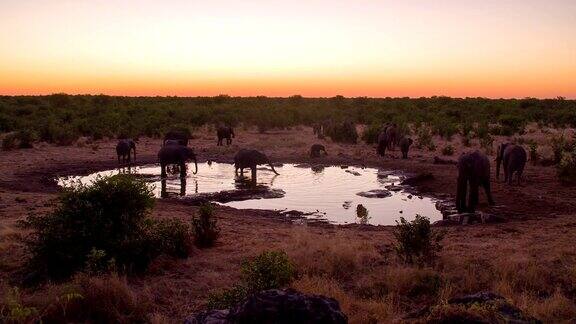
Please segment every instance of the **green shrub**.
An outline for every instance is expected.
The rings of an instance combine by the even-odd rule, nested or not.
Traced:
[[[559,163],[557,167],[557,172],[560,182],[567,185],[572,185],[576,183],[576,148],[574,148],[570,151],[563,151],[562,156]]]
[[[199,212],[199,217],[194,217],[192,221],[192,226],[194,234],[195,240],[195,244],[199,247],[210,247],[214,245],[216,240],[219,236],[220,231],[217,225],[217,220],[214,215],[214,209],[211,204],[207,203],[201,206]]]
[[[423,125],[421,125],[417,130],[417,134],[418,138],[416,142],[416,146],[420,149],[425,148],[423,147],[429,148],[433,146],[433,141],[432,134],[430,130],[427,126]]]
[[[398,255],[405,263],[412,264],[416,264],[420,265],[433,263],[436,257],[436,253],[441,250],[442,247],[440,243],[443,238],[444,233],[437,232],[432,230],[429,219],[420,215],[416,215],[416,217],[413,221],[409,222],[402,217],[396,222],[397,224],[394,230],[394,235],[397,241],[396,250]]]
[[[112,264],[121,271],[143,271],[152,259],[162,253],[179,256],[183,256],[182,247],[177,246],[183,242],[182,226],[169,221],[154,221],[148,215],[154,204],[154,198],[151,190],[146,184],[129,175],[117,175],[98,179],[90,185],[78,185],[65,189],[59,198],[59,207],[49,214],[40,216],[30,215],[23,224],[34,230],[26,242],[32,256],[30,263],[31,269],[51,278],[65,278],[91,264],[98,270],[102,270],[104,266]]]
[[[2,141],[2,149],[6,151],[9,150],[16,148],[17,140],[15,134],[9,134],[5,136]]]
[[[382,129],[382,125],[377,123],[369,126],[365,129],[362,135],[362,140],[367,144],[372,144],[377,143],[378,139],[378,137]]]
[[[535,165],[537,164],[539,160],[539,156],[537,150],[538,147],[536,142],[532,142],[530,143],[529,144],[529,158],[533,165]]]
[[[218,309],[229,308],[245,298],[249,294],[263,290],[281,288],[290,285],[296,276],[296,272],[294,266],[284,251],[265,251],[253,258],[244,261],[241,268],[242,276],[242,282],[233,286],[231,288],[210,294],[208,298],[208,309]]]
[[[0,323],[33,323],[37,322],[38,312],[36,308],[24,305],[21,300],[21,295],[19,289],[16,287],[5,290],[2,301],[0,299]]]
[[[358,135],[354,124],[350,122],[345,122],[341,123],[336,123],[326,126],[325,134],[331,138],[333,142],[357,144]]]
[[[449,144],[445,146],[444,147],[442,150],[442,154],[446,156],[452,156],[455,152],[455,150],[453,146]]]
[[[289,285],[295,277],[296,273],[294,266],[284,251],[264,251],[261,254],[250,260],[245,261],[242,265],[242,276],[244,282],[250,291],[257,291],[283,287]]]
[[[550,140],[550,141],[554,156],[554,161],[557,165],[561,161],[564,154],[564,152],[568,152],[572,151],[574,144],[567,140],[563,133],[562,135],[557,136],[553,136]]]
[[[192,232],[191,231],[190,226],[177,219],[168,219],[166,220],[154,221],[153,226],[153,233],[155,237],[156,244],[164,254],[178,258],[187,258],[191,253],[193,246]]]
[[[239,302],[247,297],[249,293],[248,289],[242,285],[234,285],[232,288],[212,293],[208,296],[207,309],[224,309],[229,308],[235,305]]]

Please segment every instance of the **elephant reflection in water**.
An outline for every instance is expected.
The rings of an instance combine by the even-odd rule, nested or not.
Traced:
[[[161,198],[168,198],[172,192],[168,192],[167,187],[166,179],[162,177],[161,182]],[[180,190],[179,195],[181,196],[185,196],[186,194],[187,183],[187,179],[185,178],[180,178]],[[196,181],[196,194],[198,191],[198,186]]]

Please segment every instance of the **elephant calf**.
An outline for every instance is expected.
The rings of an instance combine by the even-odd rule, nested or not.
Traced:
[[[458,161],[458,177],[457,182],[456,205],[459,212],[474,212],[478,203],[479,187],[483,186],[490,206],[495,204],[491,194],[490,183],[490,163],[486,155],[477,150],[476,151],[465,153],[461,155]],[[470,190],[467,207],[466,205],[467,191],[469,186]]]
[[[231,145],[232,144],[232,140],[235,136],[234,132],[232,127],[222,126],[217,129],[217,135],[218,139],[217,146],[222,146],[223,144],[223,139],[226,139],[226,143],[227,145]]]
[[[517,176],[518,185],[520,184],[521,178],[527,159],[527,154],[525,150],[522,146],[517,145],[508,143],[504,143],[499,146],[496,159],[497,165],[496,177],[499,178],[501,164],[503,165],[504,171],[504,181],[509,183],[511,186],[514,172],[516,172]]]
[[[310,153],[310,157],[313,158],[319,158],[322,151],[325,155],[328,155],[324,146],[320,144],[314,144],[311,146]]]
[[[135,142],[131,139],[120,139],[116,147],[116,151],[118,159],[118,163],[130,163],[131,161],[130,153],[132,149],[133,151],[134,162],[136,159],[136,146]]]
[[[166,177],[166,167],[171,164],[175,164],[179,165],[180,171],[180,176],[185,178],[186,172],[186,162],[190,160],[194,161],[195,167],[194,175],[198,172],[197,162],[197,158],[192,148],[182,145],[166,145],[159,150],[158,154],[158,158],[160,163],[161,169],[161,177],[164,178]]]
[[[410,148],[410,147],[413,143],[413,141],[411,138],[405,137],[400,140],[399,145],[402,153],[402,157],[403,159],[407,159],[408,157],[408,152]]]

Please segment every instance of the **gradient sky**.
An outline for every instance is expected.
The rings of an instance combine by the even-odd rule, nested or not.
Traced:
[[[428,96],[432,95],[502,97],[576,97],[576,0],[387,0],[375,1],[353,0],[340,1],[302,0],[283,1],[181,0],[0,0],[0,94],[45,94],[57,92],[123,95],[253,95],[286,96],[296,94],[307,96]]]

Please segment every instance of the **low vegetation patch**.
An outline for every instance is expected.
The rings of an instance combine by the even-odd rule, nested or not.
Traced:
[[[249,294],[263,290],[285,287],[289,285],[296,278],[296,269],[284,251],[264,251],[259,255],[244,262],[241,269],[242,275],[241,283],[237,284],[230,288],[210,295],[208,302],[208,308],[213,309],[220,309],[230,307],[242,300]]]
[[[219,236],[220,230],[217,225],[217,220],[214,215],[214,209],[212,205],[208,203],[201,205],[198,216],[193,218],[192,222],[192,226],[194,234],[195,240],[195,244],[199,247],[210,247],[214,245]]]
[[[398,255],[405,263],[422,265],[427,264],[432,264],[435,260],[437,253],[442,247],[440,243],[445,234],[432,229],[429,219],[420,215],[416,215],[416,217],[413,221],[409,222],[402,217],[397,221],[397,225],[394,231],[394,236],[397,242],[396,247],[396,251]]]
[[[54,279],[69,277],[76,272],[83,270],[87,267],[97,272],[112,268],[125,272],[140,271],[144,270],[152,259],[163,253],[176,257],[186,257],[189,253],[191,232],[188,226],[176,220],[152,220],[149,215],[154,203],[154,198],[150,188],[144,183],[129,175],[115,175],[117,176],[99,178],[90,185],[78,185],[64,190],[59,199],[59,205],[56,210],[46,215],[30,215],[23,224],[34,231],[26,241],[32,256],[30,263],[31,270]]]

